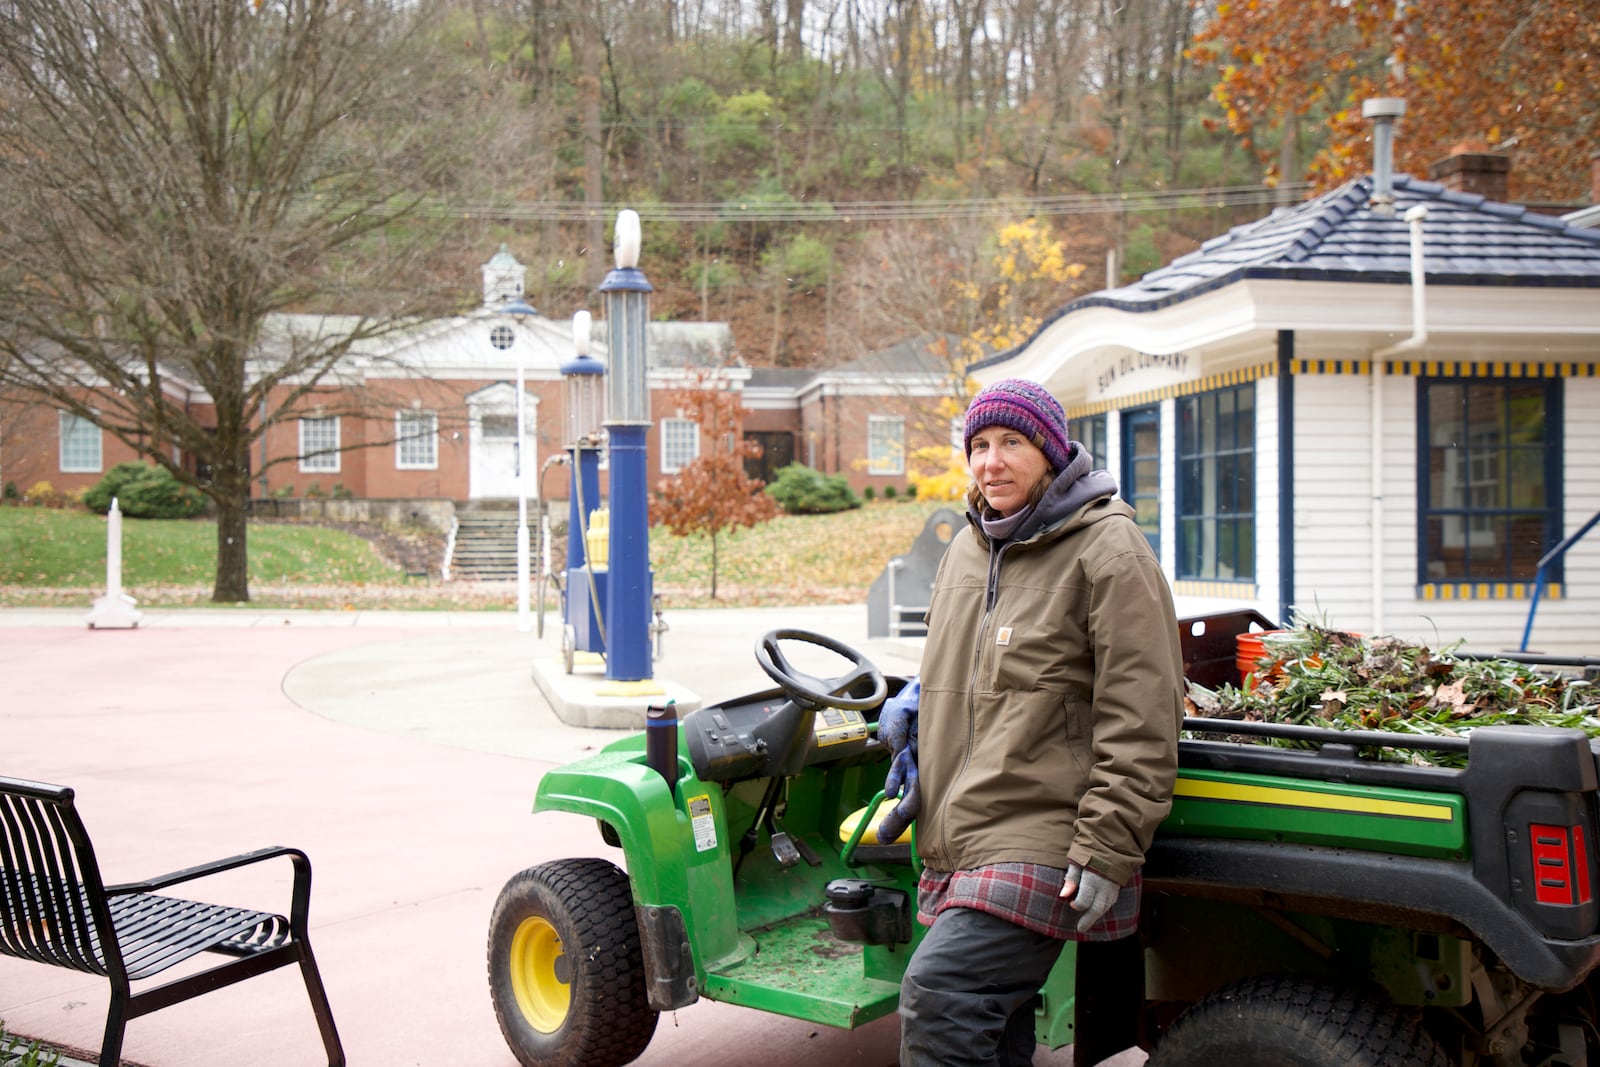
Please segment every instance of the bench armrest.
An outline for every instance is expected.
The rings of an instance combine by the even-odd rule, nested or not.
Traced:
[[[283,846],[271,846],[137,881],[105,886],[107,897],[148,893],[280,856],[288,856],[295,867],[290,916],[291,926],[299,936],[305,936],[309,907],[311,869],[308,856],[301,850]]]

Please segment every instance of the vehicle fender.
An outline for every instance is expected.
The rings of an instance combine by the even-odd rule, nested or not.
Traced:
[[[535,812],[565,812],[592,817],[612,827],[624,852],[636,903],[681,905],[688,900],[688,884],[684,860],[673,862],[671,843],[682,839],[684,818],[665,779],[643,764],[641,753],[609,752],[546,772],[539,781],[534,806]]]
[[[1147,890],[1183,896],[1216,897],[1316,913],[1345,914],[1404,928],[1427,917],[1448,919],[1476,936],[1522,980],[1547,991],[1565,991],[1582,981],[1600,962],[1600,936],[1566,940],[1544,937],[1529,921],[1475,878],[1470,862],[1411,857],[1309,845],[1169,836],[1157,838],[1148,854],[1144,870]]]
[[[695,999],[705,980],[708,962],[731,958],[741,951],[721,790],[702,785],[682,761],[676,793],[661,774],[646,764],[642,738],[613,744],[594,757],[549,771],[540,779],[534,806],[536,812],[565,812],[590,817],[605,825],[623,850],[651,978],[651,1003],[680,1008]]]

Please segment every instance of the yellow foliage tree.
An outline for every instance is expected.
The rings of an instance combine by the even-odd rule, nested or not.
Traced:
[[[1064,241],[1055,235],[1047,221],[1031,217],[1002,225],[993,235],[992,274],[987,281],[960,280],[953,284],[953,300],[967,305],[976,327],[962,339],[949,393],[940,406],[940,414],[951,424],[963,415],[976,384],[964,374],[965,366],[988,355],[1014,347],[1029,338],[1042,324],[1042,310],[1062,304],[1070,286],[1086,272],[1085,264],[1070,262]],[[930,447],[912,451],[908,477],[920,500],[956,500],[964,496],[969,479],[964,456],[955,448]]]

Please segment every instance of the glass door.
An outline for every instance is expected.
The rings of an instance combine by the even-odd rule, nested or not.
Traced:
[[[1135,510],[1137,522],[1153,549],[1159,557],[1161,520],[1160,507],[1160,418],[1159,405],[1124,410],[1121,415],[1122,449],[1121,495]]]

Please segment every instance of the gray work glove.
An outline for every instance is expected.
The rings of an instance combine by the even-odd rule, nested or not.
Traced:
[[[1060,896],[1069,900],[1072,909],[1083,913],[1077,924],[1078,931],[1085,932],[1097,925],[1115,902],[1121,887],[1107,878],[1076,863],[1069,863]]]
[[[882,844],[894,844],[915,819],[920,810],[920,785],[916,762],[915,732],[914,728],[910,743],[895,756],[886,780],[884,790],[886,797],[902,796],[902,800],[878,823],[877,840]]]

